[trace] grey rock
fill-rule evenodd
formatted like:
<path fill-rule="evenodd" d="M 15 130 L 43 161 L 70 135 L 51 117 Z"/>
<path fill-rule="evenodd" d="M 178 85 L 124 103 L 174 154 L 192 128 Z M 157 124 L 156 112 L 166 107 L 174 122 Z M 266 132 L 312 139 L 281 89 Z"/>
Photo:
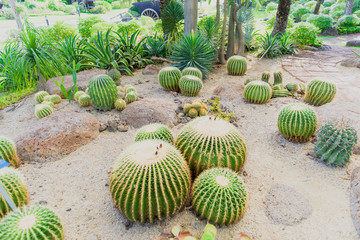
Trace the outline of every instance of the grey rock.
<path fill-rule="evenodd" d="M 356 68 L 354 67 L 360 68 L 360 58 L 350 58 L 346 59 L 341 62 L 341 66 L 348 67 L 352 67 Z"/>
<path fill-rule="evenodd" d="M 352 41 L 348 41 L 346 44 L 346 46 L 351 47 L 360 47 L 360 40 L 350 40 Z"/>
<path fill-rule="evenodd" d="M 353 149 L 353 153 L 357 155 L 360 155 L 360 143 L 356 145 L 355 146 Z"/>
<path fill-rule="evenodd" d="M 143 69 L 142 74 L 145 75 L 155 75 L 159 73 L 160 69 L 161 68 L 153 64 L 149 64 L 151 65 L 148 65 Z"/>
<path fill-rule="evenodd" d="M 320 34 L 322 36 L 337 36 L 339 35 L 338 31 L 336 27 L 329 27 Z"/>

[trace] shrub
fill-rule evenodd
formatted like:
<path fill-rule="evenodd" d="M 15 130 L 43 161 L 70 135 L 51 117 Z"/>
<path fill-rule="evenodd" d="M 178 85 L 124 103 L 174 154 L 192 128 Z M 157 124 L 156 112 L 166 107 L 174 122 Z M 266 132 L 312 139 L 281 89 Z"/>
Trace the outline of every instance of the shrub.
<path fill-rule="evenodd" d="M 303 22 L 306 22 L 308 18 L 313 14 L 309 13 L 308 14 L 304 14 L 301 18 L 302 23 Z"/>
<path fill-rule="evenodd" d="M 3 10 L 3 16 L 6 18 L 4 19 L 11 20 L 15 19 L 15 18 L 11 9 L 6 8 L 4 9 Z"/>
<path fill-rule="evenodd" d="M 305 14 L 311 13 L 311 12 L 308 8 L 302 7 L 298 8 L 292 13 L 292 14 L 296 22 L 297 21 L 301 21 L 301 17 Z"/>
<path fill-rule="evenodd" d="M 266 7 L 266 12 L 271 13 L 269 12 L 276 11 L 278 7 L 278 4 L 273 2 L 270 2 Z"/>
<path fill-rule="evenodd" d="M 90 10 L 91 13 L 96 14 L 105 14 L 107 11 L 105 7 L 100 5 L 101 6 L 96 6 Z"/>
<path fill-rule="evenodd" d="M 59 6 L 58 8 L 57 2 L 53 1 L 55 0 L 50 0 L 48 3 L 47 7 L 51 10 L 54 11 L 59 11 Z"/>
<path fill-rule="evenodd" d="M 65 8 L 64 12 L 67 14 L 73 15 L 77 14 L 75 13 L 77 12 L 75 7 L 71 5 L 67 5 Z"/>
<path fill-rule="evenodd" d="M 323 6 L 325 7 L 329 7 L 333 5 L 334 3 L 335 5 L 336 0 L 327 0 L 323 2 Z"/>
<path fill-rule="evenodd" d="M 329 14 L 331 10 L 331 7 L 328 7 L 324 8 L 321 12 L 321 14 Z"/>
<path fill-rule="evenodd" d="M 272 58 L 280 57 L 282 54 L 281 49 L 281 45 L 279 39 L 279 35 L 273 36 L 268 32 L 267 32 L 263 35 L 259 35 L 256 37 L 256 41 L 259 49 L 259 53 L 258 55 L 259 57 Z"/>
<path fill-rule="evenodd" d="M 337 27 L 337 28 L 339 35 L 350 34 L 355 33 L 359 33 L 360 31 L 360 26 L 345 26 L 343 27 Z"/>
<path fill-rule="evenodd" d="M 217 43 L 213 41 L 217 38 L 218 42 L 220 38 L 220 27 L 218 27 L 221 26 L 220 22 L 218 26 L 216 26 L 216 16 L 214 15 L 206 17 L 205 17 L 198 21 L 198 28 L 201 33 L 209 40 L 207 41 L 213 42 L 214 44 L 218 44 Z"/>
<path fill-rule="evenodd" d="M 116 24 L 107 22 L 101 22 L 93 25 L 91 29 L 91 33 L 90 42 L 97 38 L 97 33 L 99 32 L 104 35 L 107 31 L 111 29 L 110 34 L 110 36 L 114 36 L 117 35 L 113 32 L 116 32 L 118 29 Z"/>
<path fill-rule="evenodd" d="M 141 32 L 147 35 L 152 35 L 154 33 L 155 21 L 150 17 L 146 16 L 142 16 L 137 20 L 140 24 L 141 28 Z"/>
<path fill-rule="evenodd" d="M 95 16 L 90 16 L 92 17 L 85 18 L 81 18 L 79 21 L 78 27 L 81 37 L 86 38 L 90 38 L 91 34 L 91 30 L 92 28 L 96 23 L 105 22 L 104 20 L 99 17 Z"/>
<path fill-rule="evenodd" d="M 112 10 L 113 9 L 120 9 L 121 7 L 120 2 L 119 1 L 115 1 L 111 3 Z"/>
<path fill-rule="evenodd" d="M 304 6 L 310 11 L 313 12 L 315 8 L 315 6 L 317 2 L 318 1 L 311 1 L 307 2 Z"/>
<path fill-rule="evenodd" d="M 35 7 L 37 6 L 33 3 L 29 1 L 25 1 L 25 4 L 24 4 L 26 8 L 31 9 L 37 8 Z"/>
<path fill-rule="evenodd" d="M 122 22 L 118 24 L 118 32 L 122 32 L 126 30 L 127 30 L 129 34 L 133 34 L 134 33 L 140 29 L 141 29 L 141 27 L 138 21 L 134 20 L 132 20 L 126 23 L 122 23 Z"/>
<path fill-rule="evenodd" d="M 77 30 L 73 25 L 64 23 L 65 22 L 59 21 L 61 22 L 57 22 L 54 26 L 46 28 L 43 29 L 43 32 L 47 35 L 44 35 L 52 41 L 57 41 L 57 40 L 65 38 L 69 38 L 70 36 L 74 36 L 77 34 Z"/>
<path fill-rule="evenodd" d="M 333 19 L 329 16 L 321 14 L 317 15 L 312 15 L 306 20 L 309 22 L 313 24 L 317 27 L 322 31 L 323 31 L 332 26 L 333 22 Z"/>
<path fill-rule="evenodd" d="M 147 36 L 146 39 L 146 43 L 144 44 L 144 48 L 149 57 L 155 56 L 158 57 L 166 57 L 166 46 L 165 42 L 163 38 L 159 36 L 157 36 L 157 32 L 154 37 L 151 37 Z"/>
<path fill-rule="evenodd" d="M 345 8 L 345 3 L 340 3 L 338 4 L 334 4 L 331 8 L 330 12 L 330 16 L 334 19 L 336 19 L 340 17 L 344 14 Z"/>
<path fill-rule="evenodd" d="M 354 15 L 345 15 L 338 19 L 337 26 L 340 27 L 349 27 L 356 26 L 360 25 L 360 20 L 357 16 L 353 14 Z"/>
<path fill-rule="evenodd" d="M 300 22 L 302 23 L 297 23 L 294 27 L 290 29 L 290 31 L 294 39 L 295 43 L 301 47 L 308 46 L 308 45 L 312 46 L 317 45 L 317 36 L 320 32 L 320 29 L 313 25 L 313 24 L 306 22 Z"/>
<path fill-rule="evenodd" d="M 95 7 L 98 6 L 102 6 L 106 8 L 104 9 L 106 9 L 104 13 L 105 13 L 112 10 L 111 4 L 105 1 L 96 1 L 95 3 Z"/>
<path fill-rule="evenodd" d="M 286 54 L 292 55 L 296 53 L 297 45 L 296 47 L 295 41 L 293 36 L 287 32 L 288 33 L 284 33 L 286 34 L 281 35 L 280 40 L 280 49 L 283 55 L 288 55 Z"/>

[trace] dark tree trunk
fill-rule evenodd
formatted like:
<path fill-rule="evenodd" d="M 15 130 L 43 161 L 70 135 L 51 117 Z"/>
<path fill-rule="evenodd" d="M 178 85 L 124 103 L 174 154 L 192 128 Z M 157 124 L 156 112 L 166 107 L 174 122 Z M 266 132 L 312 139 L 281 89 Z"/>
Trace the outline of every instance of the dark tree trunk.
<path fill-rule="evenodd" d="M 245 54 L 245 38 L 242 25 L 242 22 L 238 21 L 236 27 L 237 27 L 238 37 L 239 35 L 238 44 L 238 50 L 237 55 L 239 55 L 244 56 Z"/>
<path fill-rule="evenodd" d="M 167 6 L 170 1 L 171 0 L 160 0 L 159 3 L 160 9 L 160 13 L 162 17 L 164 14 L 164 10 L 166 6 Z M 165 31 L 163 27 L 163 31 L 165 34 Z"/>
<path fill-rule="evenodd" d="M 224 3 L 224 15 L 222 29 L 222 33 L 220 42 L 219 55 L 219 59 L 221 64 L 225 64 L 226 62 L 224 54 L 225 44 L 226 27 L 227 21 L 227 16 L 228 0 L 225 0 Z"/>
<path fill-rule="evenodd" d="M 229 23 L 228 28 L 228 40 L 226 56 L 227 59 L 234 55 L 235 36 L 235 9 L 234 5 L 232 5 L 230 11 Z"/>
<path fill-rule="evenodd" d="M 317 4 L 316 5 L 313 13 L 317 15 L 318 13 L 319 15 L 319 12 L 321 5 L 323 1 L 324 0 L 317 0 Z"/>
<path fill-rule="evenodd" d="M 278 33 L 285 33 L 287 26 L 289 13 L 291 4 L 291 0 L 279 0 L 278 8 L 277 11 L 276 18 L 272 34 L 273 36 Z"/>
<path fill-rule="evenodd" d="M 184 33 L 186 34 L 190 34 L 191 32 L 195 32 L 197 31 L 197 27 L 198 9 L 198 1 L 196 0 L 185 0 L 184 3 Z"/>
<path fill-rule="evenodd" d="M 353 10 L 354 0 L 347 0 L 346 3 L 344 14 L 345 15 L 351 15 Z"/>

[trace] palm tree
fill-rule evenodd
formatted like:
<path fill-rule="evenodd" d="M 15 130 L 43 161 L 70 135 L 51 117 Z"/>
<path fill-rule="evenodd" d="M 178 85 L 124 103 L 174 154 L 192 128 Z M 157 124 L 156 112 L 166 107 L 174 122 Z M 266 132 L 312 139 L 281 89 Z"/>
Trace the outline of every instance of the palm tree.
<path fill-rule="evenodd" d="M 198 8 L 198 1 L 196 0 L 185 0 L 184 5 L 184 32 L 185 34 L 189 34 L 192 32 L 196 32 L 197 28 Z"/>

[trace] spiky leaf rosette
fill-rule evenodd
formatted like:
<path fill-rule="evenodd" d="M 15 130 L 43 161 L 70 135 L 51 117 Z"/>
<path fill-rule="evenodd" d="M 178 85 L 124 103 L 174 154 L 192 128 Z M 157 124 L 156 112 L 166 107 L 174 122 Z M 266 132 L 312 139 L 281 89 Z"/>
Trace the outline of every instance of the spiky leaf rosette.
<path fill-rule="evenodd" d="M 39 119 L 43 118 L 52 114 L 53 113 L 53 109 L 50 105 L 46 104 L 39 104 L 35 106 L 35 116 Z"/>
<path fill-rule="evenodd" d="M 19 163 L 19 159 L 17 155 L 16 148 L 15 144 L 9 139 L 5 137 L 0 137 L 0 158 L 8 162 L 13 166 L 16 167 L 18 167 Z"/>
<path fill-rule="evenodd" d="M 278 72 L 273 73 L 274 79 L 274 85 L 282 84 L 282 80 L 283 80 L 282 76 L 282 72 L 280 71 Z"/>
<path fill-rule="evenodd" d="M 49 95 L 50 94 L 45 91 L 40 91 L 36 93 L 35 96 L 35 101 L 38 103 L 42 103 L 42 102 L 44 98 L 44 97 Z"/>
<path fill-rule="evenodd" d="M 115 84 L 120 84 L 120 81 L 121 75 L 120 71 L 119 71 L 115 69 L 112 69 L 107 72 L 107 73 L 113 80 Z"/>
<path fill-rule="evenodd" d="M 143 140 L 145 141 L 137 142 L 122 152 L 114 166 L 110 176 L 110 192 L 115 203 L 123 214 L 131 221 L 152 222 L 156 219 L 161 220 L 171 216 L 181 209 L 186 201 L 190 189 L 191 181 L 190 170 L 185 160 L 179 151 L 172 145 L 161 140 Z"/>
<path fill-rule="evenodd" d="M 355 129 L 341 122 L 337 123 L 330 123 L 332 122 L 326 124 L 320 128 L 317 141 L 314 148 L 315 156 L 329 165 L 342 166 L 349 162 L 352 151 L 353 146 L 357 143 L 357 133 Z"/>
<path fill-rule="evenodd" d="M 126 107 L 126 102 L 122 99 L 118 99 L 114 102 L 116 103 L 114 104 L 116 109 L 119 110 L 124 110 Z"/>
<path fill-rule="evenodd" d="M 270 78 L 270 73 L 268 72 L 263 72 L 262 75 L 261 80 L 268 83 Z"/>
<path fill-rule="evenodd" d="M 149 139 L 157 139 L 162 140 L 168 142 L 172 144 L 174 143 L 174 139 L 171 131 L 166 125 L 158 123 L 154 123 L 152 124 L 146 125 L 139 129 L 136 134 L 135 138 L 135 142 L 136 142 Z"/>
<path fill-rule="evenodd" d="M 201 173 L 195 180 L 192 188 L 192 192 L 191 196 L 192 200 L 192 205 L 197 214 L 214 224 L 223 225 L 228 225 L 233 223 L 239 219 L 245 212 L 247 204 L 247 193 L 244 184 L 236 172 L 226 168 L 212 168 Z"/>
<path fill-rule="evenodd" d="M 306 90 L 305 97 L 305 101 L 313 105 L 318 106 L 331 102 L 334 98 L 336 94 L 337 90 L 336 85 L 332 83 L 326 81 L 318 80 L 312 80 L 308 85 Z"/>
<path fill-rule="evenodd" d="M 83 91 L 77 91 L 74 96 L 74 98 L 77 102 L 78 101 L 80 96 L 86 93 Z"/>
<path fill-rule="evenodd" d="M 114 82 L 109 76 L 105 75 L 98 75 L 93 77 L 92 77 L 89 82 L 88 91 L 92 102 L 95 108 L 99 109 L 100 110 L 110 110 L 114 107 L 114 103 L 116 100 L 118 95 L 116 86 Z"/>
<path fill-rule="evenodd" d="M 202 80 L 199 78 L 195 76 L 190 75 L 186 75 L 186 76 L 181 77 L 179 81 L 179 87 L 182 94 L 190 97 L 197 96 L 201 90 L 203 86 Z"/>
<path fill-rule="evenodd" d="M 19 171 L 15 169 L 11 168 L 4 168 L 0 170 L 0 181 L 2 185 L 17 207 L 21 207 L 29 203 L 29 197 L 27 188 L 24 182 L 23 177 Z M 0 218 L 4 217 L 8 213 L 12 210 L 7 203 L 2 195 L 0 193 Z M 11 238 L 0 238 L 1 239 L 13 239 Z M 2 232 L 0 231 L 0 237 Z"/>
<path fill-rule="evenodd" d="M 272 94 L 272 90 L 269 84 L 263 81 L 257 80 L 253 81 L 246 85 L 246 86 L 243 93 L 244 94 L 244 98 L 249 102 L 253 103 L 262 104 L 268 102 L 271 98 Z"/>
<path fill-rule="evenodd" d="M 242 136 L 235 126 L 224 120 L 215 117 L 204 116 L 195 119 L 188 123 L 181 131 L 176 141 L 176 146 L 183 154 L 189 163 L 190 167 L 194 174 L 196 176 L 206 169 L 214 167 L 227 167 L 237 172 L 240 170 L 245 162 L 247 149 L 244 138 Z"/>
<path fill-rule="evenodd" d="M 279 131 L 283 134 L 285 138 L 289 139 L 291 141 L 299 142 L 303 142 L 308 141 L 311 136 L 315 133 L 317 126 L 317 117 L 315 112 L 312 107 L 304 104 L 298 103 L 290 104 L 282 108 L 279 114 L 278 119 L 278 125 Z"/>
<path fill-rule="evenodd" d="M 182 76 L 190 75 L 198 77 L 200 79 L 202 79 L 202 73 L 199 69 L 192 67 L 189 67 L 185 68 L 182 72 Z"/>
<path fill-rule="evenodd" d="M 130 92 L 126 94 L 125 99 L 127 103 L 131 103 L 135 101 L 136 101 L 137 97 L 136 93 L 134 92 Z"/>
<path fill-rule="evenodd" d="M 26 207 L 20 208 L 6 216 L 0 223 L 0 239 L 36 240 L 63 240 L 64 238 L 63 226 L 62 226 L 60 218 L 52 211 L 47 208 L 40 206 L 33 206 L 31 207 Z"/>
<path fill-rule="evenodd" d="M 178 68 L 174 67 L 166 67 L 161 69 L 158 76 L 159 84 L 166 90 L 174 91 L 178 91 L 179 89 L 178 85 L 179 79 L 182 77 L 181 72 Z"/>
<path fill-rule="evenodd" d="M 247 69 L 247 63 L 245 58 L 241 56 L 236 55 L 231 57 L 227 60 L 227 65 L 226 63 L 228 73 L 231 75 L 244 75 Z"/>
<path fill-rule="evenodd" d="M 56 104 L 60 103 L 62 99 L 61 98 L 59 95 L 55 94 L 54 95 L 50 95 L 49 100 L 55 104 Z"/>
<path fill-rule="evenodd" d="M 81 95 L 78 100 L 79 104 L 84 107 L 86 106 L 90 106 L 92 103 L 91 99 L 89 95 L 84 93 L 84 94 Z"/>

